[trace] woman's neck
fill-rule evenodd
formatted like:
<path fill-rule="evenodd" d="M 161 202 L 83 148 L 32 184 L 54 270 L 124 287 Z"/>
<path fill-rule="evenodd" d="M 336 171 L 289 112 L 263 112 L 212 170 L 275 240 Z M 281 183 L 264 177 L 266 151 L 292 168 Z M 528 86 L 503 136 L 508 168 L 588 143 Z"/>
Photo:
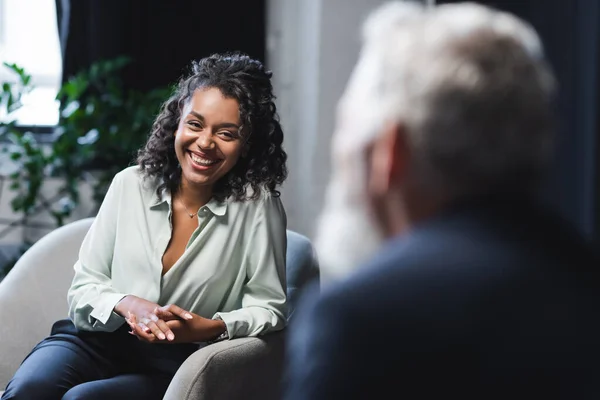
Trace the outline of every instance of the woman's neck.
<path fill-rule="evenodd" d="M 212 196 L 212 187 L 206 186 L 194 187 L 187 182 L 183 180 L 176 195 L 180 201 L 184 203 L 185 207 L 189 209 L 190 212 L 194 212 L 209 202 Z"/>

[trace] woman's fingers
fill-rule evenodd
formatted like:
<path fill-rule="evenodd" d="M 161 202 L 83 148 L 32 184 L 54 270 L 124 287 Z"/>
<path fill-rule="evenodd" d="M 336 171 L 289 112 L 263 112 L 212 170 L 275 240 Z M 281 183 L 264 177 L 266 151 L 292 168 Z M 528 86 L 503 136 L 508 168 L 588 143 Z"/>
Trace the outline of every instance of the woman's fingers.
<path fill-rule="evenodd" d="M 172 304 L 157 308 L 158 312 L 156 314 L 160 316 L 160 314 L 170 314 L 180 318 L 184 320 L 189 320 L 193 319 L 193 315 L 189 312 L 176 305 Z M 164 318 L 167 319 L 169 318 Z"/>
<path fill-rule="evenodd" d="M 138 338 L 139 338 L 148 342 L 152 342 L 156 341 L 156 336 L 152 333 L 146 333 L 150 330 L 142 323 L 138 323 L 135 328 L 134 332 Z"/>
<path fill-rule="evenodd" d="M 139 337 L 148 341 L 163 340 L 173 341 L 175 337 L 173 332 L 164 320 L 154 314 L 150 314 L 142 318 L 139 318 L 134 314 L 128 311 L 126 321 L 132 330 L 131 333 Z"/>
<path fill-rule="evenodd" d="M 137 317 L 131 313 L 127 313 L 128 317 L 125 320 L 131 329 L 131 332 L 128 332 L 132 335 L 137 336 L 138 339 L 143 340 L 147 342 L 152 342 L 156 341 L 156 337 L 144 322 L 149 321 L 152 322 L 149 318 L 144 318 L 142 322 L 138 322 Z"/>
<path fill-rule="evenodd" d="M 132 331 L 135 331 L 136 326 L 137 322 L 137 319 L 135 315 L 128 311 L 127 314 L 128 315 L 125 319 Z"/>
<path fill-rule="evenodd" d="M 157 307 L 153 312 L 159 318 L 165 321 L 169 321 L 171 320 L 178 319 L 180 318 L 169 311 L 164 310 L 162 307 Z"/>
<path fill-rule="evenodd" d="M 135 330 L 135 324 L 128 319 L 126 319 L 126 321 L 128 325 L 131 330 L 130 333 L 134 332 Z"/>
<path fill-rule="evenodd" d="M 167 340 L 172 341 L 175 339 L 174 334 L 170 328 L 168 326 L 164 320 L 160 319 L 156 323 L 159 329 L 163 332 L 166 337 Z"/>
<path fill-rule="evenodd" d="M 144 319 L 144 321 L 137 324 L 144 330 L 149 329 L 151 333 L 155 335 L 159 340 L 165 340 L 166 336 L 164 332 L 159 327 L 156 322 L 149 319 Z"/>

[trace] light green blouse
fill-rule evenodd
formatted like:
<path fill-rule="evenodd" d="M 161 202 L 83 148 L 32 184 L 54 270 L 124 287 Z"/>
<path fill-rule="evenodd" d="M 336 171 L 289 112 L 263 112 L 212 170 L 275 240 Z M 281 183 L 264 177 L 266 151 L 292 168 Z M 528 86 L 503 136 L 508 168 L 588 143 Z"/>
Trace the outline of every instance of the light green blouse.
<path fill-rule="evenodd" d="M 112 310 L 125 295 L 131 294 L 162 305 L 173 304 L 207 318 L 220 317 L 225 323 L 230 338 L 257 335 L 284 328 L 286 321 L 286 281 L 285 270 L 286 240 L 286 215 L 280 199 L 264 191 L 259 200 L 241 202 L 233 201 L 219 202 L 213 199 L 198 211 L 199 226 L 192 235 L 184 253 L 166 274 L 162 277 L 162 257 L 171 238 L 171 196 L 166 190 L 161 197 L 156 194 L 157 181 L 143 180 L 138 167 L 129 167 L 115 176 L 96 218 L 84 240 L 75 267 L 75 276 L 68 293 L 70 317 L 79 329 L 97 331 L 115 331 L 125 320 Z"/>

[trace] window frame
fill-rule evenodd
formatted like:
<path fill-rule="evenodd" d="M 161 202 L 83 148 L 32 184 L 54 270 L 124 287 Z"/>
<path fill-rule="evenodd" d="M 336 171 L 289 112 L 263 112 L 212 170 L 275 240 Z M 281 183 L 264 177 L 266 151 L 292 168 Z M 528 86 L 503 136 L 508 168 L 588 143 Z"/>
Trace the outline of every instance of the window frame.
<path fill-rule="evenodd" d="M 55 124 L 38 124 L 34 125 L 28 124 L 23 124 L 16 121 L 16 128 L 22 132 L 30 132 L 43 143 L 49 143 L 52 141 L 51 137 L 54 132 L 57 125 Z M 0 54 L 5 53 L 7 45 L 6 40 L 6 26 L 5 17 L 1 17 L 6 15 L 6 0 L 0 0 Z M 36 88 L 41 87 L 48 87 L 55 84 L 55 77 L 47 73 L 45 74 L 32 74 L 32 80 L 33 84 Z M 12 82 L 11 75 L 10 73 L 4 71 L 5 68 L 0 61 L 0 81 Z M 5 142 L 7 139 L 0 139 L 0 142 Z M 11 60 L 6 61 L 11 62 Z"/>

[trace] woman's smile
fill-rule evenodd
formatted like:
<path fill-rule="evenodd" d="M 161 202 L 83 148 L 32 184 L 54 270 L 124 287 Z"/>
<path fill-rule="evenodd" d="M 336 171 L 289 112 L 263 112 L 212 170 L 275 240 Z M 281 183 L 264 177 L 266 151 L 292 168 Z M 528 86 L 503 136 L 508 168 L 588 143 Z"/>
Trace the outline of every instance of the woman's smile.
<path fill-rule="evenodd" d="M 188 155 L 191 161 L 191 165 L 197 170 L 204 171 L 212 169 L 221 163 L 222 159 L 214 157 L 209 156 L 204 153 L 188 150 Z"/>

